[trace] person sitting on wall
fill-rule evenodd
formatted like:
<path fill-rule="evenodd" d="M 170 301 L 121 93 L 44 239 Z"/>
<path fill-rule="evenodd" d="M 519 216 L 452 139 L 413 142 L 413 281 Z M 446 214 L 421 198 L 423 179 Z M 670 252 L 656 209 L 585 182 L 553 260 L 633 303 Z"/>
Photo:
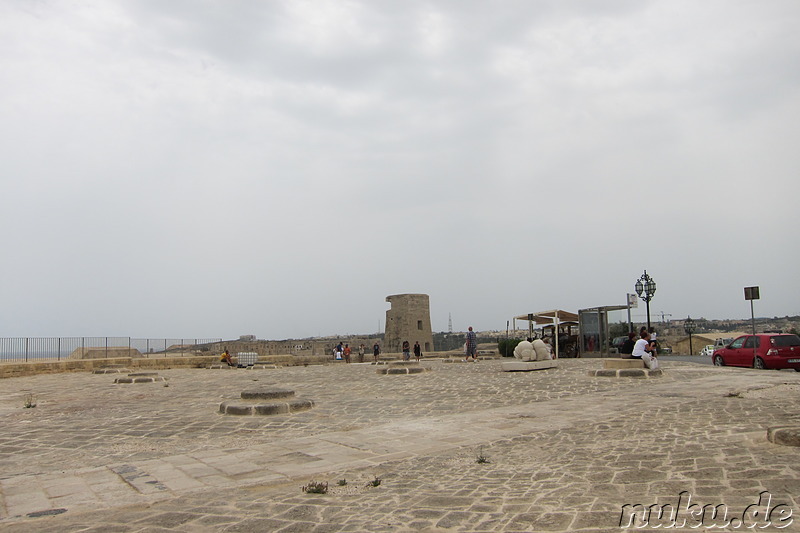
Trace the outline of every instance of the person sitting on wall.
<path fill-rule="evenodd" d="M 221 355 L 220 362 L 224 362 L 228 364 L 228 366 L 235 366 L 232 360 L 232 357 L 226 347 Z"/>
<path fill-rule="evenodd" d="M 643 331 L 640 339 L 635 342 L 631 358 L 636 359 L 641 359 L 646 367 L 652 370 L 658 369 L 658 362 L 655 353 L 655 345 L 651 341 L 649 332 Z"/>
<path fill-rule="evenodd" d="M 635 343 L 635 332 L 629 332 L 627 340 L 623 343 L 620 349 L 620 353 L 623 358 L 630 358 L 631 354 L 632 354 Z"/>

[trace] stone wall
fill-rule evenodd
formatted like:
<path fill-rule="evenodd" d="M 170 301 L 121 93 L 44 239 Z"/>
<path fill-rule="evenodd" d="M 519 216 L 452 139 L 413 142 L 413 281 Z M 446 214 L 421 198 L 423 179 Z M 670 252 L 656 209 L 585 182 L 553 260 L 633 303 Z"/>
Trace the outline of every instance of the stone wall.
<path fill-rule="evenodd" d="M 386 320 L 384 344 L 384 351 L 391 352 L 398 352 L 402 350 L 402 342 L 407 340 L 412 347 L 417 340 L 420 344 L 424 353 L 434 352 L 433 337 L 430 318 L 429 299 L 428 294 L 399 294 L 389 296 L 385 299 L 393 306 L 386 313 Z"/>
<path fill-rule="evenodd" d="M 126 347 L 78 347 L 67 357 L 71 360 L 78 359 L 101 359 L 125 357 L 137 358 L 144 357 L 138 349 Z"/>
<path fill-rule="evenodd" d="M 219 356 L 191 355 L 176 357 L 131 358 L 126 357 L 118 358 L 92 359 L 69 359 L 60 361 L 36 362 L 0 363 L 0 379 L 14 377 L 41 374 L 79 372 L 90 372 L 94 370 L 112 365 L 120 365 L 132 371 L 177 368 L 204 368 L 211 364 L 219 363 Z M 284 354 L 263 357 L 263 361 L 285 366 L 298 366 L 314 364 L 324 364 L 331 362 L 331 358 L 326 356 L 297 356 Z"/>

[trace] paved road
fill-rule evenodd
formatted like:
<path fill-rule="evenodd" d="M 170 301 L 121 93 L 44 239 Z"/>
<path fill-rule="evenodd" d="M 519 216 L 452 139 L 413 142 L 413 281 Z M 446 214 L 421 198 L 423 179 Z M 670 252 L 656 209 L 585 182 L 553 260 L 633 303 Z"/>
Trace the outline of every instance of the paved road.
<path fill-rule="evenodd" d="M 687 362 L 712 365 L 712 361 L 710 357 L 701 356 L 697 355 L 690 356 L 684 355 L 659 355 L 658 358 L 661 361 L 676 361 Z"/>
<path fill-rule="evenodd" d="M 767 427 L 800 425 L 800 373 L 721 368 L 678 361 L 663 361 L 664 377 L 649 379 L 589 377 L 601 360 L 561 360 L 557 369 L 524 373 L 502 373 L 499 361 L 468 363 L 423 362 L 433 371 L 414 375 L 378 375 L 372 365 L 345 364 L 257 370 L 180 369 L 161 371 L 168 383 L 114 384 L 112 375 L 77 374 L 45 375 L 0 380 L 0 530 L 11 532 L 117 531 L 121 532 L 354 531 L 617 531 L 624 504 L 675 504 L 684 491 L 700 504 L 724 504 L 738 515 L 768 490 L 773 502 L 800 513 L 800 480 L 797 449 L 771 444 L 765 438 Z M 297 396 L 315 400 L 315 409 L 291 415 L 238 417 L 218 414 L 219 402 L 236 400 L 242 390 L 267 385 L 295 390 Z M 331 491 L 323 496 L 300 491 L 311 481 L 328 482 Z M 30 394 L 37 398 L 36 408 L 23 407 Z"/>

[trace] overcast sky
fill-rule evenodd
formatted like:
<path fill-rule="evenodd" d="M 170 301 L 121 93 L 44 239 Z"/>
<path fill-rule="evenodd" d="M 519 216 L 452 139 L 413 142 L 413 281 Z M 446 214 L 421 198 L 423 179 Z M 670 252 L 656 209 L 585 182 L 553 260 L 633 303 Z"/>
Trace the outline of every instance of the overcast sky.
<path fill-rule="evenodd" d="M 622 303 L 646 268 L 659 287 L 650 307 L 654 317 L 750 318 L 742 287 L 759 285 L 756 316 L 800 315 L 798 212 L 800 155 L 800 4 L 796 0 L 414 1 L 1 0 L 0 15 L 0 336 L 257 337 L 275 339 L 380 331 L 384 325 L 388 294 L 429 293 L 433 331 L 467 329 L 504 329 L 514 315 L 557 308 L 571 310 Z M 633 317 L 644 320 L 644 304 Z"/>

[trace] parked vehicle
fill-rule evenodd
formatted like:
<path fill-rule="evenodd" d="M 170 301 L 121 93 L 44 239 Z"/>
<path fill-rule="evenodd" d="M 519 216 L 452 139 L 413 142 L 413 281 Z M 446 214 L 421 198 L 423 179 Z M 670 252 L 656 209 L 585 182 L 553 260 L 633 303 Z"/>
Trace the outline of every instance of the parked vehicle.
<path fill-rule="evenodd" d="M 716 350 L 722 348 L 730 344 L 734 339 L 732 338 L 717 338 L 713 346 L 715 351 Z"/>
<path fill-rule="evenodd" d="M 713 345 L 707 345 L 701 350 L 700 355 L 703 356 L 712 356 L 715 350 Z"/>
<path fill-rule="evenodd" d="M 614 337 L 610 344 L 611 349 L 612 347 L 611 353 L 621 353 L 621 350 L 625 342 L 628 338 L 626 334 L 626 336 L 622 336 Z"/>
<path fill-rule="evenodd" d="M 714 350 L 712 357 L 713 363 L 718 366 L 732 366 L 751 367 L 761 369 L 775 369 L 792 368 L 800 372 L 800 336 L 793 334 L 758 334 L 754 335 L 745 335 L 738 337 L 725 347 Z"/>

